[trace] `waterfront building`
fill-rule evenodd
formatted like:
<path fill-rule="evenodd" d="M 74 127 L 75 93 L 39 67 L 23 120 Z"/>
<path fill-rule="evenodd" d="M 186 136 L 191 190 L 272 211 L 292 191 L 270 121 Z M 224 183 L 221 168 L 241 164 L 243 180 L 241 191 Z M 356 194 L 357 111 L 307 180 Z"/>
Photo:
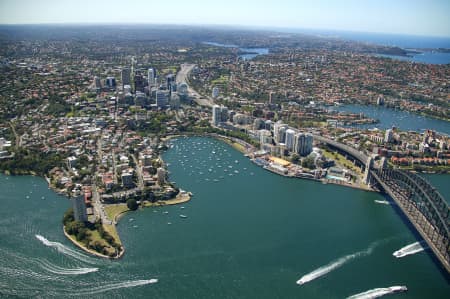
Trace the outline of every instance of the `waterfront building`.
<path fill-rule="evenodd" d="M 228 119 L 228 108 L 224 106 L 214 105 L 212 109 L 212 121 L 213 125 L 218 125 L 223 122 L 226 122 Z"/>
<path fill-rule="evenodd" d="M 129 68 L 125 68 L 121 70 L 121 75 L 122 87 L 125 87 L 127 85 L 131 85 L 131 70 Z"/>
<path fill-rule="evenodd" d="M 299 133 L 295 135 L 294 142 L 294 151 L 300 155 L 302 156 L 306 156 L 311 153 L 312 149 L 313 138 L 311 134 Z"/>
<path fill-rule="evenodd" d="M 288 151 L 293 151 L 295 142 L 295 136 L 296 132 L 295 131 L 291 129 L 287 129 L 285 133 L 285 144 Z"/>
<path fill-rule="evenodd" d="M 157 169 L 157 179 L 159 184 L 161 185 L 165 183 L 166 181 L 166 170 L 164 168 L 160 167 L 158 168 Z"/>
<path fill-rule="evenodd" d="M 270 131 L 264 129 L 259 131 L 260 141 L 261 147 L 262 149 L 264 145 L 268 144 L 272 144 L 272 136 Z"/>
<path fill-rule="evenodd" d="M 277 121 L 273 126 L 273 128 L 274 140 L 276 144 L 283 143 L 285 143 L 285 134 L 288 127 L 286 124 L 281 123 L 281 121 Z"/>
<path fill-rule="evenodd" d="M 387 129 L 385 133 L 384 140 L 385 143 L 391 143 L 393 140 L 393 130 L 391 129 Z"/>
<path fill-rule="evenodd" d="M 156 91 L 156 106 L 159 108 L 165 108 L 169 103 L 169 98 L 170 96 L 169 91 L 163 90 L 160 90 Z"/>
<path fill-rule="evenodd" d="M 384 105 L 384 103 L 385 101 L 383 96 L 379 96 L 377 99 L 377 105 Z"/>
<path fill-rule="evenodd" d="M 130 172 L 123 172 L 121 175 L 122 185 L 126 187 L 134 186 L 133 185 L 133 174 Z"/>
<path fill-rule="evenodd" d="M 221 121 L 221 107 L 218 105 L 214 105 L 212 109 L 212 122 L 214 125 L 218 125 Z"/>
<path fill-rule="evenodd" d="M 212 96 L 215 100 L 219 95 L 219 89 L 218 87 L 214 87 L 212 90 Z"/>
<path fill-rule="evenodd" d="M 71 198 L 72 205 L 74 213 L 74 219 L 77 221 L 86 222 L 88 219 L 86 206 L 84 198 L 84 194 L 76 193 L 74 197 Z"/>

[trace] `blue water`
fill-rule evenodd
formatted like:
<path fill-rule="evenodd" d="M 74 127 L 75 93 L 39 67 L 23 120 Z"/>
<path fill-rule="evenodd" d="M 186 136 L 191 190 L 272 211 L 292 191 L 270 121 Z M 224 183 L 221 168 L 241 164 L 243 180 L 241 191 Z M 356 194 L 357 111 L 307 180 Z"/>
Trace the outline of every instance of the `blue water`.
<path fill-rule="evenodd" d="M 243 54 L 242 54 L 238 56 L 244 60 L 250 60 L 259 55 L 265 55 L 269 53 L 269 49 L 267 48 L 240 48 L 239 46 L 232 44 L 224 44 L 213 42 L 204 42 L 204 44 L 211 45 L 219 47 L 232 48 L 237 48 L 242 51 L 248 52 L 252 52 L 253 53 Z"/>
<path fill-rule="evenodd" d="M 398 34 L 375 33 L 347 31 L 308 29 L 279 29 L 272 29 L 274 30 L 287 32 L 311 34 L 325 37 L 342 39 L 388 46 L 394 46 L 403 48 L 418 49 L 430 49 L 445 48 L 450 49 L 450 37 L 436 37 L 412 35 Z"/>
<path fill-rule="evenodd" d="M 393 109 L 382 106 L 345 105 L 341 106 L 330 107 L 331 110 L 342 111 L 354 113 L 361 113 L 371 118 L 378 119 L 380 122 L 376 124 L 372 124 L 357 126 L 363 128 L 374 128 L 385 129 L 390 128 L 393 126 L 405 131 L 411 130 L 420 132 L 427 129 L 433 130 L 450 135 L 450 122 L 445 121 L 422 116 L 411 112 Z"/>
<path fill-rule="evenodd" d="M 430 50 L 439 48 L 450 49 L 450 37 L 435 37 L 395 34 L 375 33 L 357 32 L 347 31 L 325 30 L 303 29 L 277 29 L 273 29 L 273 30 L 296 33 L 303 33 L 328 38 L 333 38 L 360 42 L 379 45 L 398 47 L 405 49 L 416 49 L 424 53 L 407 56 L 379 55 L 399 60 L 431 64 L 450 64 L 450 53 L 443 53 Z M 428 49 L 423 51 L 419 49 Z"/>
<path fill-rule="evenodd" d="M 381 194 L 328 184 L 324 185 L 313 181 L 287 178 L 271 173 L 256 165 L 225 143 L 207 138 L 194 137 L 171 140 L 174 146 L 163 154 L 163 159 L 170 164 L 170 180 L 176 181 L 178 186 L 195 194 L 192 200 L 182 205 L 148 208 L 125 214 L 118 224 L 118 230 L 126 250 L 123 259 L 111 261 L 92 257 L 79 250 L 63 236 L 61 220 L 64 212 L 70 205 L 68 199 L 48 189 L 44 179 L 28 176 L 0 176 L 0 281 L 0 298 L 196 298 L 256 298 L 260 299 L 285 298 L 338 299 L 368 290 L 394 285 L 406 285 L 409 291 L 388 298 L 448 298 L 450 287 L 447 278 L 433 261 L 426 250 L 397 260 L 392 256 L 393 252 L 409 244 L 419 241 L 392 206 L 376 203 L 384 198 Z M 443 194 L 448 193 L 448 177 L 428 175 L 430 182 L 438 181 L 437 187 Z M 296 280 L 314 271 L 323 272 L 303 286 L 296 285 Z M 35 235 L 43 236 L 52 243 L 43 242 Z M 157 278 L 159 282 L 150 285 L 149 280 Z M 323 271 L 332 261 L 333 267 Z M 178 214 L 185 214 L 188 218 L 180 218 Z"/>

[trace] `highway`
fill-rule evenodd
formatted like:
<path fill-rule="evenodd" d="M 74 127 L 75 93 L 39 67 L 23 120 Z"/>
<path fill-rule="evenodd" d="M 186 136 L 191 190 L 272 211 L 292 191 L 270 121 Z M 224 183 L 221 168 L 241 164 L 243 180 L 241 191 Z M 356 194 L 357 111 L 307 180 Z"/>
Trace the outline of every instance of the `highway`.
<path fill-rule="evenodd" d="M 176 77 L 176 82 L 181 83 L 186 83 L 188 86 L 188 91 L 189 95 L 198 105 L 203 106 L 211 107 L 214 105 L 214 101 L 211 98 L 202 96 L 196 91 L 190 87 L 188 79 L 188 76 L 195 66 L 194 64 L 181 64 L 181 69 L 178 73 Z"/>

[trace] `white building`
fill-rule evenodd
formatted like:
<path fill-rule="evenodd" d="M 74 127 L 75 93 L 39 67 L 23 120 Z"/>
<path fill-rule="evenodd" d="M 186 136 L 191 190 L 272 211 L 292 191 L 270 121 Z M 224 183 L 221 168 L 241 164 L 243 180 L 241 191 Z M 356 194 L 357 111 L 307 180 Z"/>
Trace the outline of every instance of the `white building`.
<path fill-rule="evenodd" d="M 260 141 L 261 147 L 266 144 L 272 144 L 272 136 L 270 131 L 268 130 L 259 130 Z"/>
<path fill-rule="evenodd" d="M 277 121 L 273 126 L 273 128 L 274 140 L 276 144 L 285 143 L 286 133 L 287 128 L 288 130 L 288 125 L 281 123 L 281 121 Z"/>
<path fill-rule="evenodd" d="M 384 142 L 387 143 L 391 143 L 393 140 L 393 130 L 391 129 L 387 129 L 385 133 Z"/>

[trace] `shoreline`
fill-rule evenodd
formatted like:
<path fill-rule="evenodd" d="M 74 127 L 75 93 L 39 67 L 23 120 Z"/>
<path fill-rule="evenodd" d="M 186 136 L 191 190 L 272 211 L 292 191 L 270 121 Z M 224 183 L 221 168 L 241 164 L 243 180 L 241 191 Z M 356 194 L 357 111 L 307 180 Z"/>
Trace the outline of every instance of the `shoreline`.
<path fill-rule="evenodd" d="M 108 259 L 120 259 L 123 255 L 125 253 L 125 249 L 122 245 L 120 250 L 118 255 L 112 257 L 110 256 L 105 255 L 95 251 L 88 248 L 83 244 L 79 242 L 66 232 L 65 227 L 64 225 L 63 227 L 63 232 L 67 239 L 68 239 L 76 246 L 85 252 L 95 256 L 98 257 Z"/>
<path fill-rule="evenodd" d="M 164 200 L 158 201 L 153 203 L 151 202 L 144 202 L 142 208 L 161 207 L 163 206 L 174 205 L 185 203 L 191 200 L 193 195 L 190 195 L 188 191 L 187 193 L 180 195 L 179 193 L 174 199 Z M 118 223 L 123 216 L 129 212 L 133 212 L 134 211 L 128 209 L 123 211 L 122 211 L 114 215 L 112 221 L 114 225 Z M 126 206 L 126 204 L 113 204 L 116 205 L 121 205 Z M 184 191 L 180 191 L 180 193 L 182 192 L 186 192 Z M 106 207 L 108 206 L 107 204 Z"/>

